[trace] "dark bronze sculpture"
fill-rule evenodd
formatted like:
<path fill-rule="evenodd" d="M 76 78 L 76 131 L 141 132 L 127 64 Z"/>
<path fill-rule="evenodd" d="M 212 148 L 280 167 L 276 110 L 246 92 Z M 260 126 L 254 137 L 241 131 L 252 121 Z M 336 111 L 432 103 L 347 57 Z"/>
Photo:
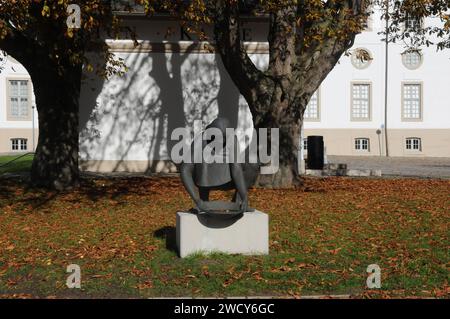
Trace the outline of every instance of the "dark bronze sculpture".
<path fill-rule="evenodd" d="M 200 163 L 182 163 L 180 167 L 181 179 L 187 191 L 197 206 L 193 209 L 198 213 L 205 213 L 210 215 L 235 216 L 251 210 L 248 206 L 248 199 L 247 194 L 250 187 L 254 185 L 259 172 L 259 164 L 248 163 L 248 156 L 245 156 L 245 163 L 237 163 L 236 156 L 239 151 L 237 139 L 235 135 L 231 137 L 235 143 L 227 143 L 227 128 L 230 128 L 229 121 L 224 118 L 216 118 L 213 122 L 208 125 L 206 129 L 212 128 L 220 130 L 222 134 L 223 140 L 222 148 L 218 155 L 223 157 L 223 162 L 208 162 L 203 157 Z M 213 190 L 231 190 L 235 190 L 232 202 L 214 201 L 209 201 L 209 193 Z M 214 141 L 215 136 L 207 137 L 203 138 L 206 130 L 198 137 L 202 139 L 201 149 L 202 151 Z M 235 156 L 232 161 L 227 161 L 232 151 Z M 194 141 L 191 145 L 191 154 L 194 154 Z"/>

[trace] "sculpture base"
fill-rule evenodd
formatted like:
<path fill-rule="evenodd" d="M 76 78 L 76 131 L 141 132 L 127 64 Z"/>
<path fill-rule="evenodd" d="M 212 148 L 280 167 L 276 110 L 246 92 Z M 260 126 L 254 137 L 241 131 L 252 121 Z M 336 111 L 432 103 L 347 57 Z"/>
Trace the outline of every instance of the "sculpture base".
<path fill-rule="evenodd" d="M 256 210 L 252 212 L 246 212 L 234 218 L 224 219 L 205 214 L 195 214 L 188 212 L 178 212 L 176 223 L 176 241 L 179 254 L 182 258 L 195 253 L 209 253 L 216 252 L 234 254 L 257 255 L 269 254 L 269 230 L 268 223 L 269 219 L 267 214 Z"/>

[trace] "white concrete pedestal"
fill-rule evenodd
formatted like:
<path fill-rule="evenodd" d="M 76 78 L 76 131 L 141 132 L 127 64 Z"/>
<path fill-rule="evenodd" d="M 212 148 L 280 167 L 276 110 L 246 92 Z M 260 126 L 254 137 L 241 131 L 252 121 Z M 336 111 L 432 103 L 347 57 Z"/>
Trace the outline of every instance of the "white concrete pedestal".
<path fill-rule="evenodd" d="M 258 255 L 268 254 L 269 250 L 269 230 L 268 223 L 269 219 L 267 214 L 256 210 L 253 212 L 245 212 L 240 219 L 220 219 L 201 214 L 199 215 L 188 212 L 178 212 L 176 222 L 176 239 L 179 255 L 183 258 L 191 254 L 199 252 L 206 253 L 217 252 L 233 254 Z"/>

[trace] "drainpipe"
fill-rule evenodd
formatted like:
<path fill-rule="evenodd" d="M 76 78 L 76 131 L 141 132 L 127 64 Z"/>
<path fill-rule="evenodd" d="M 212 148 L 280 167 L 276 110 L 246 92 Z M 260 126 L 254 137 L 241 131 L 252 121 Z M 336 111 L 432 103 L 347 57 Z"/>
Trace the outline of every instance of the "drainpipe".
<path fill-rule="evenodd" d="M 385 96 L 384 125 L 385 147 L 385 153 L 386 157 L 389 157 L 388 138 L 387 124 L 388 118 L 388 76 L 389 54 L 389 46 L 388 48 L 389 41 L 388 37 L 389 29 L 389 1 L 391 0 L 386 0 L 386 15 L 385 44 Z"/>
<path fill-rule="evenodd" d="M 32 109 L 32 145 L 33 149 L 32 147 L 32 152 L 35 152 L 35 126 L 34 113 L 35 107 L 33 104 Z"/>

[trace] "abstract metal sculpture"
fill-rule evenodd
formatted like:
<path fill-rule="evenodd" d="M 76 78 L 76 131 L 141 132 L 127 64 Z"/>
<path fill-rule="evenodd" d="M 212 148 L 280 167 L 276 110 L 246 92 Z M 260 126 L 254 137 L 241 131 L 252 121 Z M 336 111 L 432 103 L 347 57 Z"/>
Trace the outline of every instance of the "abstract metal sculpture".
<path fill-rule="evenodd" d="M 236 216 L 251 210 L 248 206 L 248 189 L 253 186 L 259 173 L 259 164 L 247 163 L 248 156 L 245 157 L 246 161 L 238 164 L 236 160 L 231 161 L 228 159 L 232 151 L 235 156 L 239 151 L 237 137 L 233 134 L 232 138 L 235 143 L 227 143 L 227 128 L 230 128 L 229 121 L 224 118 L 216 118 L 213 122 L 208 125 L 205 130 L 198 138 L 202 139 L 201 145 L 202 155 L 204 149 L 210 146 L 216 136 L 204 136 L 205 132 L 209 129 L 218 129 L 222 133 L 223 141 L 221 150 L 213 149 L 219 156 L 223 156 L 223 161 L 207 161 L 203 156 L 201 162 L 181 163 L 180 170 L 182 181 L 186 189 L 196 206 L 193 210 L 199 213 L 217 216 Z M 213 190 L 231 190 L 235 190 L 232 202 L 216 201 L 209 201 L 209 193 Z M 191 145 L 191 154 L 193 154 L 195 141 Z M 217 147 L 217 140 L 214 145 Z"/>

